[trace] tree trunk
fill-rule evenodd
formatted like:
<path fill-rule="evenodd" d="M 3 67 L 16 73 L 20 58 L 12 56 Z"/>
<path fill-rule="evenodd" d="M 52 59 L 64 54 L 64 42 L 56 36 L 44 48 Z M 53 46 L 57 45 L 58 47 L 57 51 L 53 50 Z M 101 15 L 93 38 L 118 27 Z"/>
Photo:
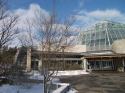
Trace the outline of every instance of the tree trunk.
<path fill-rule="evenodd" d="M 44 82 L 44 93 L 47 93 L 47 83 L 45 79 Z"/>
<path fill-rule="evenodd" d="M 2 50 L 2 45 L 0 43 L 0 54 L 2 54 L 3 48 Z"/>

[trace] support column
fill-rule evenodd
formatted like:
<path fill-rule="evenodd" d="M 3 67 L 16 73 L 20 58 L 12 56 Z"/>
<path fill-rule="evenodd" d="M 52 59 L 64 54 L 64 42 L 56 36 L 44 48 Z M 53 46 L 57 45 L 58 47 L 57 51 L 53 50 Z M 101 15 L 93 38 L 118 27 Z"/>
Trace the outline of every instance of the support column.
<path fill-rule="evenodd" d="M 31 71 L 31 48 L 28 48 L 27 51 L 27 60 L 26 65 L 26 69 L 28 72 Z"/>
<path fill-rule="evenodd" d="M 38 64 L 38 68 L 41 72 L 42 66 L 42 60 L 37 61 L 39 62 Z"/>
<path fill-rule="evenodd" d="M 97 69 L 96 62 L 97 61 L 93 62 L 94 64 L 94 68 L 92 69 L 96 70 Z"/>
<path fill-rule="evenodd" d="M 82 63 L 82 67 L 86 72 L 87 70 L 87 59 L 84 58 Z"/>
<path fill-rule="evenodd" d="M 124 73 L 125 71 L 125 67 L 124 58 L 122 58 L 123 70 Z"/>
<path fill-rule="evenodd" d="M 101 60 L 99 63 L 99 70 L 102 70 L 102 66 L 101 68 L 102 64 L 101 65 L 102 61 Z"/>
<path fill-rule="evenodd" d="M 18 61 L 18 57 L 19 55 L 20 49 L 18 48 L 14 58 L 14 63 L 16 64 L 20 63 L 16 61 Z"/>

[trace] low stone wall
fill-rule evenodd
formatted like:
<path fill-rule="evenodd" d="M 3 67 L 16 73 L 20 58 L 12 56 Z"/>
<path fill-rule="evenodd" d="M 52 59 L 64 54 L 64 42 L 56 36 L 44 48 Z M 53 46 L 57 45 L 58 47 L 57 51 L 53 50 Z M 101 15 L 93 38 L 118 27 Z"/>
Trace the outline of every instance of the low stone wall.
<path fill-rule="evenodd" d="M 58 83 L 55 85 L 60 86 L 62 86 L 58 88 L 54 91 L 51 93 L 67 93 L 70 89 L 70 87 L 71 89 L 70 84 L 64 83 Z"/>

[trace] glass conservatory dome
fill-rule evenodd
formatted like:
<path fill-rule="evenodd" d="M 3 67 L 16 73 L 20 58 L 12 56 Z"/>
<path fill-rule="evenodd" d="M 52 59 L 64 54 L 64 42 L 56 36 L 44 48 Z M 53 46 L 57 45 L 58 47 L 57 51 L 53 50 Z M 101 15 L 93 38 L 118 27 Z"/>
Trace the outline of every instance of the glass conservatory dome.
<path fill-rule="evenodd" d="M 116 40 L 125 38 L 125 24 L 117 23 L 109 21 L 102 21 L 96 24 L 92 27 L 87 29 L 87 30 L 82 32 L 81 34 L 80 32 L 80 36 L 79 36 L 81 44 L 87 45 L 87 51 L 91 51 L 102 50 L 110 50 L 111 48 L 111 46 L 113 42 L 114 41 Z"/>

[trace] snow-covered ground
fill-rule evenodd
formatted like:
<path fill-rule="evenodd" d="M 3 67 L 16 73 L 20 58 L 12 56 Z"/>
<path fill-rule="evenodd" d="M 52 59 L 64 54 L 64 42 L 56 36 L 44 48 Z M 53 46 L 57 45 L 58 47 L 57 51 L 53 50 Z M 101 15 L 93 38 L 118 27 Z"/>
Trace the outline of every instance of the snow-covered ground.
<path fill-rule="evenodd" d="M 26 87 L 23 86 L 19 86 L 15 85 L 17 86 L 11 85 L 4 85 L 0 86 L 0 93 L 43 93 L 43 85 L 41 84 L 35 84 L 27 87 L 25 86 Z"/>
<path fill-rule="evenodd" d="M 0 86 L 0 93 L 43 93 L 43 84 L 33 84 L 29 86 L 25 86 L 11 85 L 4 85 Z M 67 71 L 58 71 L 57 75 L 55 76 L 70 76 L 77 75 L 88 74 L 90 73 L 83 71 L 85 70 L 71 70 Z M 37 71 L 33 71 L 27 74 L 31 75 L 30 76 L 30 80 L 31 79 L 43 80 L 44 77 Z M 57 83 L 59 83 L 59 78 L 57 77 L 55 78 L 54 78 L 52 82 L 56 84 Z M 78 92 L 74 89 L 72 89 L 67 93 L 76 93 Z"/>
<path fill-rule="evenodd" d="M 33 71 L 27 74 L 31 75 L 29 78 L 31 79 L 42 80 L 44 79 L 43 75 L 42 75 L 37 71 Z"/>
<path fill-rule="evenodd" d="M 77 75 L 88 74 L 90 73 L 83 71 L 85 70 L 72 70 L 66 71 L 68 70 L 64 71 L 57 71 L 59 72 L 55 75 L 58 76 L 72 76 Z"/>
<path fill-rule="evenodd" d="M 41 84 L 37 84 L 27 87 L 20 86 L 8 85 L 9 84 L 1 86 L 0 87 L 0 93 L 43 93 L 43 85 Z M 74 89 L 71 89 L 71 91 L 70 89 L 68 93 L 76 93 L 78 92 Z M 59 92 L 54 92 L 57 93 Z"/>
<path fill-rule="evenodd" d="M 85 70 L 67 70 L 63 71 L 58 71 L 58 74 L 56 71 L 55 74 L 52 76 L 70 76 L 79 75 L 88 74 L 90 73 L 83 71 Z M 29 73 L 31 75 L 30 78 L 31 79 L 43 80 L 44 77 L 37 71 L 33 71 Z"/>
<path fill-rule="evenodd" d="M 60 87 L 51 93 L 59 93 L 63 91 L 65 89 L 69 88 L 70 86 L 70 84 L 68 83 L 58 83 L 56 84 L 62 86 Z M 66 93 L 77 93 L 78 91 L 72 88 Z"/>
<path fill-rule="evenodd" d="M 78 91 L 72 88 L 66 93 L 78 93 Z"/>

